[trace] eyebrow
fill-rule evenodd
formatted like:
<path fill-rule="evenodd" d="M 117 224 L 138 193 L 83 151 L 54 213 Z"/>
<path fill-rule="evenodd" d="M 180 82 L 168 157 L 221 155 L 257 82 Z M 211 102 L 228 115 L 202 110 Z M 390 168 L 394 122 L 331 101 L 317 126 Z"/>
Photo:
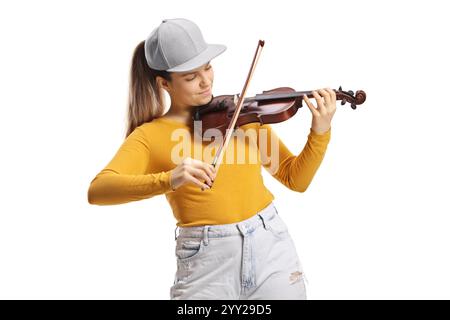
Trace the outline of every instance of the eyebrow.
<path fill-rule="evenodd" d="M 183 77 L 194 74 L 198 73 L 196 72 L 189 72 L 191 73 L 187 73 L 180 75 Z M 205 67 L 208 67 L 210 64 L 210 62 L 208 62 Z"/>

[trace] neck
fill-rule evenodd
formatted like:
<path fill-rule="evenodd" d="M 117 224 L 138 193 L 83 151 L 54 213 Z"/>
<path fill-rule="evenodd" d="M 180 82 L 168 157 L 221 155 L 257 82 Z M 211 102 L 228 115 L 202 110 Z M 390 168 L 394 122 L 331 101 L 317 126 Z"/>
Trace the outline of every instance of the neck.
<path fill-rule="evenodd" d="M 192 110 L 186 109 L 177 108 L 172 105 L 171 106 L 164 116 L 172 119 L 180 121 L 186 123 L 190 123 L 192 120 Z"/>

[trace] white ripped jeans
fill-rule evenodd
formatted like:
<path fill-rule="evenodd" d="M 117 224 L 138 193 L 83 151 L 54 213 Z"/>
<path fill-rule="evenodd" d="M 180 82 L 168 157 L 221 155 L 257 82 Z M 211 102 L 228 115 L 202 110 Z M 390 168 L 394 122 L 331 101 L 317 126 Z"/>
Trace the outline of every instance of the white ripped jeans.
<path fill-rule="evenodd" d="M 281 218 L 273 202 L 250 218 L 237 223 L 217 225 L 210 225 L 191 227 L 180 227 L 178 238 L 175 231 L 176 244 L 175 251 L 177 266 L 174 282 L 170 289 L 170 299 L 213 299 L 217 300 L 226 299 L 234 300 L 279 299 L 306 299 L 305 276 L 303 268 L 298 256 L 295 245 L 289 233 L 287 226 Z"/>

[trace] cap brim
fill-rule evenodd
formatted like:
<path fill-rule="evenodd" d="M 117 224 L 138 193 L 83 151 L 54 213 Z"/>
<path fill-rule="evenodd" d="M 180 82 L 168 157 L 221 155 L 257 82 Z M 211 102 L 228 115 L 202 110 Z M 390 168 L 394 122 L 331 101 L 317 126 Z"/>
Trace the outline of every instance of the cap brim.
<path fill-rule="evenodd" d="M 208 44 L 206 49 L 198 55 L 192 59 L 186 62 L 175 67 L 171 68 L 165 71 L 174 72 L 180 72 L 189 71 L 197 68 L 205 64 L 225 51 L 228 48 L 224 45 L 220 44 Z"/>

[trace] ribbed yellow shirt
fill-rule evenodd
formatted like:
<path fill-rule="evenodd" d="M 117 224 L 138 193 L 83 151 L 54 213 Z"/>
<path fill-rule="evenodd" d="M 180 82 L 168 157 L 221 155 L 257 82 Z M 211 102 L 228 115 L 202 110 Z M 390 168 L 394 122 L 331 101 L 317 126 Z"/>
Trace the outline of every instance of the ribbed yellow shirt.
<path fill-rule="evenodd" d="M 88 192 L 88 203 L 100 205 L 112 205 L 150 198 L 164 193 L 171 207 L 178 226 L 186 227 L 191 226 L 235 223 L 247 219 L 268 205 L 275 197 L 264 185 L 260 167 L 264 167 L 280 182 L 293 191 L 304 192 L 311 182 L 324 157 L 331 134 L 331 129 L 322 134 L 317 134 L 311 129 L 305 146 L 298 156 L 293 155 L 276 134 L 269 124 L 252 123 L 239 127 L 246 132 L 251 128 L 255 133 L 264 128 L 267 135 L 266 156 L 260 157 L 260 135 L 250 135 L 243 138 L 233 135 L 223 157 L 211 189 L 201 190 L 199 186 L 188 183 L 173 191 L 170 184 L 170 171 L 178 165 L 172 161 L 173 150 L 180 147 L 181 140 L 172 138 L 172 134 L 175 129 L 185 129 L 191 132 L 193 128 L 173 119 L 161 117 L 140 125 L 126 138 L 110 162 L 91 181 Z M 266 159 L 273 159 L 271 152 L 272 141 L 277 141 L 279 148 L 279 165 L 272 167 L 273 161 L 265 163 Z M 191 134 L 191 154 L 185 155 L 210 163 L 200 156 L 195 156 L 194 146 L 199 146 Z M 239 151 L 245 149 L 244 161 L 239 161 Z M 256 151 L 257 157 L 256 162 L 249 154 Z M 211 143 L 202 141 L 201 149 Z M 213 156 L 217 149 L 212 149 Z M 275 173 L 272 168 L 277 168 Z M 232 155 L 227 157 L 228 152 Z"/>

